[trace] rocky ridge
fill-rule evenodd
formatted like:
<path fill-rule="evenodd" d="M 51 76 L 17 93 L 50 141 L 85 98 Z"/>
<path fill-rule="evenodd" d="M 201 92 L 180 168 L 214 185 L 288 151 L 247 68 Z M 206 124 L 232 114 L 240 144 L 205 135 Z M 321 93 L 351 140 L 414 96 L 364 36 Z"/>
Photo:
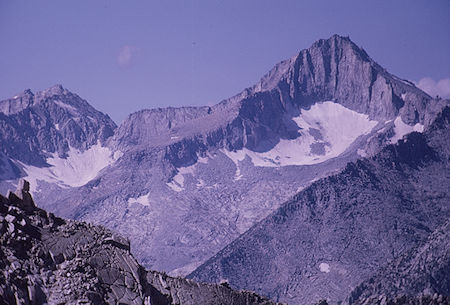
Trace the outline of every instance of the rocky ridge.
<path fill-rule="evenodd" d="M 149 304 L 156 305 L 179 304 L 230 304 L 239 305 L 262 304 L 276 304 L 251 292 L 233 290 L 226 285 L 202 284 L 180 278 L 173 278 L 157 271 L 147 271 L 141 267 L 130 253 L 130 245 L 128 240 L 102 227 L 75 221 L 61 219 L 36 207 L 29 191 L 29 182 L 22 180 L 16 193 L 10 192 L 7 197 L 0 196 L 0 304 Z"/>
<path fill-rule="evenodd" d="M 123 147 L 122 142 L 135 144 L 139 143 L 157 147 L 164 146 L 166 151 L 165 157 L 178 166 L 195 163 L 198 157 L 212 147 L 238 150 L 244 147 L 254 150 L 267 149 L 268 142 L 276 142 L 284 138 L 294 138 L 299 136 L 290 119 L 303 109 L 322 101 L 333 101 L 359 113 L 368 114 L 371 119 L 382 121 L 395 119 L 399 115 L 406 124 L 412 125 L 419 123 L 427 125 L 449 101 L 438 100 L 431 102 L 432 98 L 409 82 L 392 75 L 379 65 L 347 37 L 335 35 L 328 39 L 322 39 L 290 59 L 279 63 L 256 84 L 231 98 L 211 107 L 190 107 L 144 110 L 131 115 L 120 127 L 115 137 L 116 145 Z M 177 154 L 170 154 L 173 149 Z"/>

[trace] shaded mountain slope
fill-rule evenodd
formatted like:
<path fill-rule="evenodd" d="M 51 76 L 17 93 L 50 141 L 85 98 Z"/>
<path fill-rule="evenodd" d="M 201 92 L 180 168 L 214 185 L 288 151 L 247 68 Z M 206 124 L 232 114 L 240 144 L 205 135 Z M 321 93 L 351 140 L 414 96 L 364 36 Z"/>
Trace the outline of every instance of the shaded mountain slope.
<path fill-rule="evenodd" d="M 411 303 L 415 305 L 414 300 L 423 297 L 431 297 L 435 304 L 450 304 L 450 221 L 448 219 L 444 224 L 434 231 L 427 239 L 424 243 L 419 246 L 407 251 L 379 271 L 373 276 L 356 287 L 347 299 L 348 304 L 377 304 L 383 299 L 393 300 L 402 298 L 406 300 L 411 299 Z"/>
<path fill-rule="evenodd" d="M 215 282 L 226 280 L 234 287 L 245 287 L 291 304 L 308 304 L 325 297 L 332 303 L 344 300 L 347 294 L 362 281 L 368 278 L 388 261 L 396 258 L 409 249 L 425 241 L 427 237 L 450 217 L 450 175 L 449 158 L 450 154 L 449 128 L 450 108 L 446 107 L 424 134 L 412 133 L 395 145 L 389 145 L 374 157 L 350 163 L 338 174 L 320 180 L 296 195 L 268 217 L 256 225 L 189 275 L 196 280 Z"/>

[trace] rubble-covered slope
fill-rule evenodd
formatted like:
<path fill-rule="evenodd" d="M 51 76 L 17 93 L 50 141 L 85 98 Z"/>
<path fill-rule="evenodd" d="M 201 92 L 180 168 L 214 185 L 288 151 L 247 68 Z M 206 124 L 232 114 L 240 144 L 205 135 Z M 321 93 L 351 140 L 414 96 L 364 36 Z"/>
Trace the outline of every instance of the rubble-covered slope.
<path fill-rule="evenodd" d="M 425 304 L 427 299 L 431 304 L 450 304 L 450 219 L 431 234 L 424 243 L 407 251 L 384 267 L 373 276 L 356 287 L 347 299 L 347 304 L 362 305 L 371 305 L 380 304 L 382 300 L 390 300 L 399 304 L 417 304 L 419 299 L 423 299 L 422 303 Z"/>
<path fill-rule="evenodd" d="M 180 278 L 173 278 L 155 271 L 147 271 L 141 267 L 130 253 L 130 245 L 128 240 L 100 226 L 95 226 L 80 222 L 62 219 L 36 207 L 29 192 L 29 182 L 21 180 L 18 191 L 9 193 L 7 198 L 0 195 L 0 304 L 148 304 L 156 305 L 179 304 L 232 304 L 237 305 L 270 304 L 274 303 L 251 292 L 231 290 L 227 285 L 203 284 Z"/>

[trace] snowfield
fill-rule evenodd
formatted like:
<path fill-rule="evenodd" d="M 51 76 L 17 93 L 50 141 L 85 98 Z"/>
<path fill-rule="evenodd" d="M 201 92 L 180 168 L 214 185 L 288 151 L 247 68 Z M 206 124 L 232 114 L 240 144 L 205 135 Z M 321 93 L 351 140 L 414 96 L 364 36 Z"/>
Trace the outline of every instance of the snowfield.
<path fill-rule="evenodd" d="M 344 152 L 359 136 L 368 134 L 379 122 L 370 120 L 367 115 L 358 113 L 334 102 L 328 101 L 314 104 L 309 110 L 302 110 L 301 114 L 293 119 L 299 128 L 300 137 L 292 140 L 286 139 L 281 139 L 277 145 L 267 152 L 255 152 L 245 148 L 242 150 L 231 152 L 227 151 L 223 151 L 236 165 L 238 161 L 244 160 L 245 156 L 249 156 L 255 166 L 266 167 L 275 167 L 293 165 L 310 165 L 320 163 L 338 156 Z M 238 171 L 235 175 L 239 176 Z"/>
<path fill-rule="evenodd" d="M 419 123 L 418 123 L 413 126 L 404 123 L 400 116 L 399 116 L 395 119 L 394 124 L 394 131 L 395 135 L 391 138 L 390 143 L 394 144 L 399 141 L 398 140 L 402 139 L 405 135 L 414 131 L 421 132 L 423 132 L 424 127 L 425 126 Z"/>
<path fill-rule="evenodd" d="M 37 191 L 38 181 L 45 181 L 51 183 L 55 183 L 62 187 L 78 187 L 84 185 L 96 177 L 101 170 L 114 163 L 117 159 L 121 157 L 122 153 L 118 151 L 113 153 L 108 147 L 102 147 L 100 143 L 95 144 L 87 150 L 82 152 L 74 148 L 70 147 L 67 158 L 60 158 L 57 153 L 53 153 L 51 157 L 45 161 L 51 166 L 42 168 L 24 164 L 19 161 L 27 175 L 25 179 L 29 180 L 32 187 L 32 191 Z"/>

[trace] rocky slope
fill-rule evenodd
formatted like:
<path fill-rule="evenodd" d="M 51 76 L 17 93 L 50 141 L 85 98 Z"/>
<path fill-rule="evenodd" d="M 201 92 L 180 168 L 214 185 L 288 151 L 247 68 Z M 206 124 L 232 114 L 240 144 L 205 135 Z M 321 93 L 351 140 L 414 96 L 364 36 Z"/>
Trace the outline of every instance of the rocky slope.
<path fill-rule="evenodd" d="M 356 287 L 346 300 L 348 304 L 376 304 L 380 303 L 382 299 L 389 300 L 401 299 L 401 298 L 414 300 L 427 297 L 434 301 L 435 304 L 441 304 L 450 303 L 450 219 L 431 234 L 424 243 L 407 251 L 379 271 L 373 276 Z"/>
<path fill-rule="evenodd" d="M 448 106 L 427 129 L 424 133 L 412 133 L 395 145 L 389 145 L 373 157 L 350 163 L 338 174 L 319 180 L 293 197 L 272 214 L 256 225 L 201 266 L 190 275 L 193 279 L 212 282 L 226 280 L 234 287 L 246 287 L 275 299 L 294 304 L 310 304 L 324 297 L 333 304 L 344 300 L 348 293 L 362 281 L 370 277 L 388 261 L 398 258 L 411 248 L 425 242 L 430 234 L 446 222 L 450 216 L 449 198 L 450 190 L 450 142 L 448 137 L 450 126 L 450 110 Z M 373 290 L 375 295 L 383 294 L 389 283 L 399 286 L 390 287 L 387 291 L 410 293 L 410 284 L 417 292 L 433 296 L 434 290 L 427 291 L 424 279 L 429 280 L 431 276 L 438 283 L 435 287 L 447 286 L 438 293 L 448 293 L 448 242 L 444 238 L 441 245 L 438 238 L 435 244 L 427 245 L 438 251 L 435 258 L 427 246 L 412 260 L 411 273 L 385 279 L 382 274 L 372 286 L 370 281 L 354 294 L 363 298 Z M 415 260 L 428 259 L 433 269 L 420 268 L 424 265 L 414 266 Z M 440 275 L 434 278 L 434 270 Z M 393 263 L 396 267 L 402 260 Z"/>
<path fill-rule="evenodd" d="M 173 278 L 155 271 L 147 271 L 141 267 L 130 253 L 130 245 L 128 240 L 101 227 L 75 221 L 61 219 L 36 207 L 29 192 L 29 183 L 22 180 L 17 191 L 8 195 L 8 199 L 0 195 L 0 304 L 149 304 L 156 305 L 179 304 L 230 304 L 239 305 L 262 304 L 276 304 L 253 293 L 244 291 L 235 291 L 224 285 L 202 284 L 180 278 Z"/>
<path fill-rule="evenodd" d="M 61 216 L 102 224 L 129 237 L 136 256 L 143 265 L 176 274 L 188 273 L 273 211 L 283 202 L 316 179 L 326 176 L 362 156 L 371 155 L 390 142 L 395 142 L 408 132 L 421 131 L 448 101 L 432 99 L 413 85 L 390 74 L 377 64 L 348 38 L 336 35 L 326 40 L 321 40 L 292 58 L 277 65 L 254 86 L 229 99 L 211 107 L 188 107 L 145 110 L 132 114 L 112 133 L 93 133 L 93 141 L 81 137 L 83 145 L 70 142 L 74 133 L 62 134 L 61 143 L 69 143 L 72 148 L 61 154 L 40 153 L 39 162 L 44 158 L 46 165 L 21 161 L 13 150 L 0 155 L 0 169 L 4 173 L 0 188 L 4 190 L 17 182 L 10 177 L 23 176 L 32 181 L 34 196 L 43 207 Z M 18 116 L 24 121 L 29 106 L 19 98 L 3 104 L 3 116 L 7 119 Z M 66 93 L 47 93 L 52 101 L 63 101 L 67 107 L 76 96 L 62 90 Z M 43 127 L 21 137 L 24 143 L 33 142 Z M 106 130 L 112 130 L 114 126 L 100 119 Z M 78 117 L 72 113 L 71 121 L 79 122 Z M 48 105 L 62 105 L 49 100 Z M 5 135 L 9 125 L 5 123 Z M 96 125 L 95 131 L 103 129 Z"/>

